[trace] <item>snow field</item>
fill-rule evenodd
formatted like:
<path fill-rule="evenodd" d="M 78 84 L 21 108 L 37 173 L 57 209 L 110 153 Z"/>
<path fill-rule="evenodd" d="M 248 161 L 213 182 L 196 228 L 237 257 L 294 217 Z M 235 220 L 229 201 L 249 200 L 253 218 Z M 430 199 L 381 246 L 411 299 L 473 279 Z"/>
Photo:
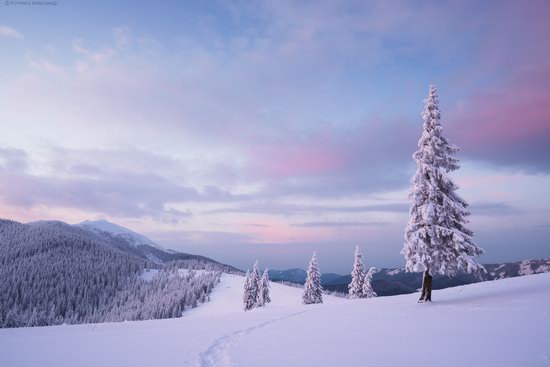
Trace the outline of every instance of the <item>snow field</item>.
<path fill-rule="evenodd" d="M 24 366 L 148 366 L 405 366 L 550 366 L 550 274 L 538 274 L 433 291 L 434 304 L 417 304 L 418 294 L 366 299 L 348 300 L 324 295 L 324 304 L 301 305 L 301 289 L 271 283 L 271 304 L 245 312 L 242 308 L 243 277 L 225 274 L 212 293 L 210 302 L 184 313 L 183 318 L 133 322 L 44 327 L 0 330 L 0 366 Z"/>

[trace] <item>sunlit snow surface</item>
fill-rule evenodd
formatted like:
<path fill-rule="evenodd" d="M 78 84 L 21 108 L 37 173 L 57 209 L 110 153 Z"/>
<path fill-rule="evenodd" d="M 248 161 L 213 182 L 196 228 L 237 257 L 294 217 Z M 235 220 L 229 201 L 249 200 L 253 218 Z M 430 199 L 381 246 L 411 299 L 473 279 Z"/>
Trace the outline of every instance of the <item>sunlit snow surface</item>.
<path fill-rule="evenodd" d="M 212 295 L 212 301 L 186 313 L 179 319 L 102 324 L 13 329 L 0 329 L 0 366 L 22 366 L 148 366 L 411 366 L 550 366 L 550 274 L 538 274 L 434 291 L 432 304 L 416 304 L 417 294 L 362 300 L 348 300 L 325 296 L 325 304 L 301 306 L 301 289 L 272 284 L 272 303 L 265 308 L 244 312 L 241 306 L 243 277 L 224 275 Z"/>

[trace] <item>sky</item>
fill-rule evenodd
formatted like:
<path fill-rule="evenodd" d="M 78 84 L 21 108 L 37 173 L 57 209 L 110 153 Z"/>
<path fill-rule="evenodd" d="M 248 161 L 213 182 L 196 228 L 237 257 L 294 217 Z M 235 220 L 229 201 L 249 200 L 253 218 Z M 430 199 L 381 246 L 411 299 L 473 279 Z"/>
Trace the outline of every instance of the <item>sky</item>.
<path fill-rule="evenodd" d="M 103 218 L 144 234 L 167 248 L 204 255 L 246 269 L 258 258 L 260 265 L 278 269 L 306 267 L 312 252 L 316 249 L 321 272 L 350 272 L 355 245 L 361 247 L 367 266 L 403 267 L 402 246 L 409 205 L 407 193 L 416 166 L 411 156 L 423 129 L 420 114 L 430 83 L 438 86 L 444 136 L 459 147 L 460 170 L 451 173 L 462 197 L 471 204 L 471 227 L 478 245 L 487 251 L 479 260 L 486 263 L 550 257 L 550 12 L 549 1 L 224 1 L 58 1 L 43 5 L 14 1 L 0 3 L 0 217 L 24 222 L 52 219 L 73 223 Z"/>

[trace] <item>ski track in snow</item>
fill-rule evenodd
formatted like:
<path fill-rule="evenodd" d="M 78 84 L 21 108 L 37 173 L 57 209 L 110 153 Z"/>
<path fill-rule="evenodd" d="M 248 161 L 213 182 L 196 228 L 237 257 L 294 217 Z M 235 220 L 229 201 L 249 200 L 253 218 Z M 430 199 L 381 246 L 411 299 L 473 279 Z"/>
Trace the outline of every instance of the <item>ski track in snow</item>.
<path fill-rule="evenodd" d="M 224 335 L 214 340 L 210 347 L 199 355 L 199 365 L 202 367 L 233 367 L 236 365 L 232 363 L 229 353 L 229 349 L 234 345 L 240 341 L 243 336 L 274 323 L 303 314 L 309 310 L 293 313 L 282 317 L 270 320 L 248 328 L 235 331 Z"/>

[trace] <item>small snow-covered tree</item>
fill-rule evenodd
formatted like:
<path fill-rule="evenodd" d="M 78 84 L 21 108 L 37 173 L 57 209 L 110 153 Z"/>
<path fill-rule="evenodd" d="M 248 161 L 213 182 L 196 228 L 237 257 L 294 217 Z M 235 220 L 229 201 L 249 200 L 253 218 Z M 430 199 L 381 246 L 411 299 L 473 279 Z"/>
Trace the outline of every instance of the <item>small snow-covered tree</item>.
<path fill-rule="evenodd" d="M 371 283 L 373 275 L 378 271 L 375 267 L 371 267 L 367 272 L 365 275 L 362 287 L 362 297 L 367 298 L 372 298 L 377 296 L 376 291 L 375 293 L 373 289 Z"/>
<path fill-rule="evenodd" d="M 251 310 L 251 309 L 255 307 L 256 301 L 256 295 L 252 288 L 251 275 L 249 271 L 247 270 L 245 278 L 244 286 L 243 301 L 243 306 L 245 311 Z"/>
<path fill-rule="evenodd" d="M 353 299 L 358 298 L 363 298 L 363 292 L 362 292 L 365 275 L 362 259 L 362 255 L 357 245 L 355 252 L 354 262 L 353 269 L 351 274 L 352 278 L 351 282 L 348 286 L 349 290 L 348 297 Z"/>
<path fill-rule="evenodd" d="M 270 295 L 269 296 L 270 291 L 268 271 L 267 267 L 264 271 L 260 281 L 259 291 L 258 295 L 258 299 L 257 303 L 259 307 L 263 306 L 267 303 L 271 302 Z"/>
<path fill-rule="evenodd" d="M 302 299 L 304 304 L 314 304 L 323 302 L 322 297 L 322 289 L 320 277 L 320 273 L 318 267 L 316 259 L 316 253 L 314 252 L 308 267 L 306 281 L 305 285 Z"/>
<path fill-rule="evenodd" d="M 431 85 L 422 115 L 423 121 L 423 132 L 418 144 L 419 149 L 412 155 L 417 165 L 417 170 L 412 179 L 412 186 L 409 192 L 409 198 L 412 203 L 410 210 L 410 218 L 406 227 L 404 248 L 401 252 L 406 260 L 406 270 L 412 272 L 424 272 L 424 285 L 428 285 L 429 290 L 423 289 L 431 295 L 431 275 L 436 273 L 452 276 L 461 270 L 470 273 L 484 271 L 483 267 L 474 259 L 485 252 L 474 244 L 472 231 L 466 227 L 470 213 L 467 209 L 468 203 L 455 192 L 458 188 L 447 173 L 459 169 L 458 159 L 453 156 L 458 151 L 457 147 L 449 143 L 442 133 L 437 89 Z M 423 293 L 422 299 L 426 300 Z"/>
<path fill-rule="evenodd" d="M 256 307 L 259 305 L 260 295 L 260 290 L 261 282 L 260 273 L 258 269 L 258 261 L 256 261 L 251 272 L 247 270 L 244 287 L 244 292 L 243 297 L 244 307 L 245 311 Z"/>
<path fill-rule="evenodd" d="M 251 292 L 253 296 L 255 301 L 254 303 L 257 304 L 259 298 L 260 286 L 261 277 L 260 274 L 258 267 L 258 261 L 255 261 L 252 272 L 251 271 L 250 278 L 250 282 Z"/>

